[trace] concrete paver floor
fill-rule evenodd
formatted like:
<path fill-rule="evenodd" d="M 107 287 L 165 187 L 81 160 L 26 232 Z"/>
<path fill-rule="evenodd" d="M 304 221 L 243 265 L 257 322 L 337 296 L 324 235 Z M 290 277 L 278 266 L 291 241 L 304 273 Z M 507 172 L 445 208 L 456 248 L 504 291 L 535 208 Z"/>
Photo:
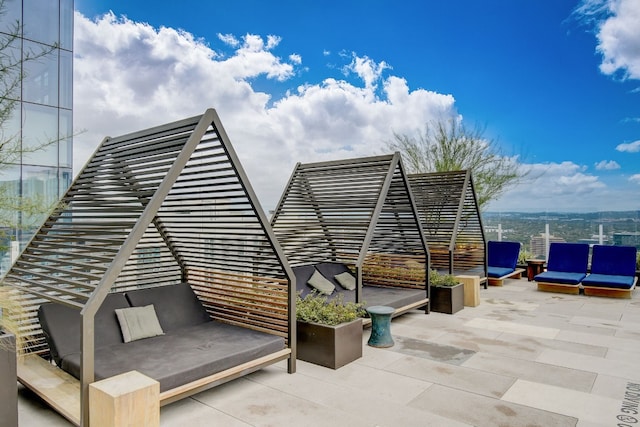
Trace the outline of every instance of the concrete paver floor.
<path fill-rule="evenodd" d="M 396 345 L 386 349 L 367 347 L 369 329 L 363 332 L 363 358 L 335 371 L 299 361 L 297 373 L 288 375 L 284 362 L 162 408 L 161 425 L 166 427 L 203 426 L 482 426 L 492 427 L 573 426 L 579 427 L 640 425 L 640 295 L 637 290 L 631 300 L 626 300 L 537 292 L 535 283 L 524 280 L 506 280 L 504 286 L 481 289 L 481 305 L 466 308 L 454 315 L 413 311 L 393 320 L 391 327 Z M 21 427 L 70 425 L 45 406 L 28 390 L 21 389 L 19 397 L 19 421 Z"/>

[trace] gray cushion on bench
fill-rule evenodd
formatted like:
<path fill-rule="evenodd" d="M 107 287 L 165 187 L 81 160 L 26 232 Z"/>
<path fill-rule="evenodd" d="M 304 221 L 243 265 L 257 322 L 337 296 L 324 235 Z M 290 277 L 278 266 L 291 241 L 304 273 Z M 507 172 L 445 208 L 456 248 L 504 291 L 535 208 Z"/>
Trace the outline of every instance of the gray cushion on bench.
<path fill-rule="evenodd" d="M 241 327 L 225 324 L 214 320 L 197 325 L 175 330 L 170 334 L 102 348 L 95 354 L 95 372 L 97 380 L 132 370 L 136 370 L 160 382 L 160 390 L 165 391 L 286 348 L 284 338 Z M 80 368 L 80 353 L 67 356 L 63 361 L 62 369 L 79 378 Z"/>
<path fill-rule="evenodd" d="M 80 352 L 81 322 L 80 310 L 75 308 L 57 303 L 45 303 L 40 306 L 38 313 L 40 323 L 54 360 L 59 366 L 62 359 L 72 353 Z M 97 313 L 94 320 L 95 336 L 95 347 L 123 343 L 120 328 L 114 309 L 130 307 L 123 294 L 108 294 Z"/>
<path fill-rule="evenodd" d="M 181 284 L 144 289 L 126 292 L 126 297 L 131 305 L 140 307 L 153 304 L 161 326 L 165 333 L 188 326 L 196 325 L 211 320 L 208 314 L 189 285 L 185 283 Z"/>

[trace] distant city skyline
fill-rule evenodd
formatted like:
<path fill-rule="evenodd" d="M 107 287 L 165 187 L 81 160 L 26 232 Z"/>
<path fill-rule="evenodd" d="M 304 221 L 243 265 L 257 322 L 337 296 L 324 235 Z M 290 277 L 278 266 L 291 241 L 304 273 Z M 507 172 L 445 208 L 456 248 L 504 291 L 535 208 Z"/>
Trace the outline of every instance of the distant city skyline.
<path fill-rule="evenodd" d="M 496 140 L 506 154 L 519 154 L 519 160 L 531 171 L 526 180 L 487 207 L 493 211 L 554 211 L 571 212 L 640 209 L 640 101 L 640 0 L 603 0 L 520 2 L 457 0 L 450 2 L 367 1 L 310 3 L 287 0 L 275 3 L 254 0 L 226 3 L 158 0 L 151 8 L 144 2 L 109 2 L 105 0 L 75 0 L 74 110 L 76 127 L 87 131 L 75 139 L 74 169 L 76 174 L 105 135 L 113 136 L 201 113 L 208 107 L 216 108 L 265 210 L 274 208 L 296 163 L 382 154 L 395 133 L 416 135 L 429 121 L 456 117 L 469 126 L 486 126 L 485 136 Z"/>

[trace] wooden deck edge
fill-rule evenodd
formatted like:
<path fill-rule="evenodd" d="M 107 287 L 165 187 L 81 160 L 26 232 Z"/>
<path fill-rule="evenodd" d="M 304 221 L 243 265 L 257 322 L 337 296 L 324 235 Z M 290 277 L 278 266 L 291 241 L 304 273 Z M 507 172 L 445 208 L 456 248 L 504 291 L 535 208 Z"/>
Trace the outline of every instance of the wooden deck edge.
<path fill-rule="evenodd" d="M 537 282 L 537 287 L 538 291 L 550 292 L 570 294 L 579 294 L 580 290 L 580 285 L 561 284 L 545 282 Z"/>
<path fill-rule="evenodd" d="M 18 381 L 33 392 L 42 399 L 57 412 L 69 421 L 77 426 L 80 426 L 80 415 L 81 411 L 80 398 L 80 381 L 66 372 L 37 355 L 27 355 L 20 359 L 18 365 Z"/>
<path fill-rule="evenodd" d="M 279 361 L 288 359 L 291 354 L 291 349 L 287 348 L 282 350 L 220 372 L 169 390 L 160 393 L 160 407 L 168 404 L 232 380 L 263 368 Z"/>
<path fill-rule="evenodd" d="M 420 300 L 410 304 L 397 308 L 392 315 L 392 318 L 399 316 L 411 310 L 419 308 L 427 305 L 429 301 L 428 297 Z M 371 319 L 368 317 L 362 319 L 363 321 L 363 328 L 367 328 L 371 326 Z"/>
<path fill-rule="evenodd" d="M 80 387 L 80 381 L 66 372 L 37 355 L 27 355 L 18 362 L 18 381 L 32 391 L 47 403 L 53 409 L 76 426 L 80 425 L 81 402 Z M 277 362 L 291 357 L 291 349 L 287 348 L 268 355 L 164 392 L 160 393 L 160 407 L 258 370 Z"/>

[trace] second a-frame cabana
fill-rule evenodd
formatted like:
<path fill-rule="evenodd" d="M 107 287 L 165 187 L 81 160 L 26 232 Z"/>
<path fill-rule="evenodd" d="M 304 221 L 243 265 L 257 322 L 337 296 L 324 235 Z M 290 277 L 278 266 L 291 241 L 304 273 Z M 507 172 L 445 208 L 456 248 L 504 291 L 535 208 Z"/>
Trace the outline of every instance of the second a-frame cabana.
<path fill-rule="evenodd" d="M 288 360 L 288 372 L 295 372 L 295 278 L 214 109 L 201 115 L 103 141 L 65 195 L 59 208 L 50 215 L 2 281 L 24 308 L 21 327 L 29 344 L 28 353 L 19 367 L 19 380 L 75 424 L 89 425 L 89 385 L 96 380 L 134 369 L 158 381 L 160 406 L 282 360 Z M 144 324 L 142 328 L 135 328 L 130 316 Z M 56 365 L 45 360 L 51 356 Z"/>
<path fill-rule="evenodd" d="M 429 245 L 432 268 L 455 275 L 474 275 L 479 277 L 486 287 L 487 270 L 486 241 L 471 172 L 467 170 L 416 174 L 409 175 L 409 180 L 420 217 L 425 237 Z"/>
<path fill-rule="evenodd" d="M 347 301 L 363 302 L 367 305 L 386 305 L 395 308 L 398 314 L 415 307 L 424 307 L 429 311 L 427 282 L 429 259 L 429 253 L 420 225 L 417 211 L 408 185 L 399 153 L 389 155 L 296 165 L 271 220 L 273 229 L 296 275 L 298 290 L 303 296 L 313 291 L 307 282 L 316 271 L 334 284 L 335 290 L 329 297 L 339 294 Z M 349 271 L 355 276 L 355 290 L 346 289 L 336 281 L 336 276 Z"/>

